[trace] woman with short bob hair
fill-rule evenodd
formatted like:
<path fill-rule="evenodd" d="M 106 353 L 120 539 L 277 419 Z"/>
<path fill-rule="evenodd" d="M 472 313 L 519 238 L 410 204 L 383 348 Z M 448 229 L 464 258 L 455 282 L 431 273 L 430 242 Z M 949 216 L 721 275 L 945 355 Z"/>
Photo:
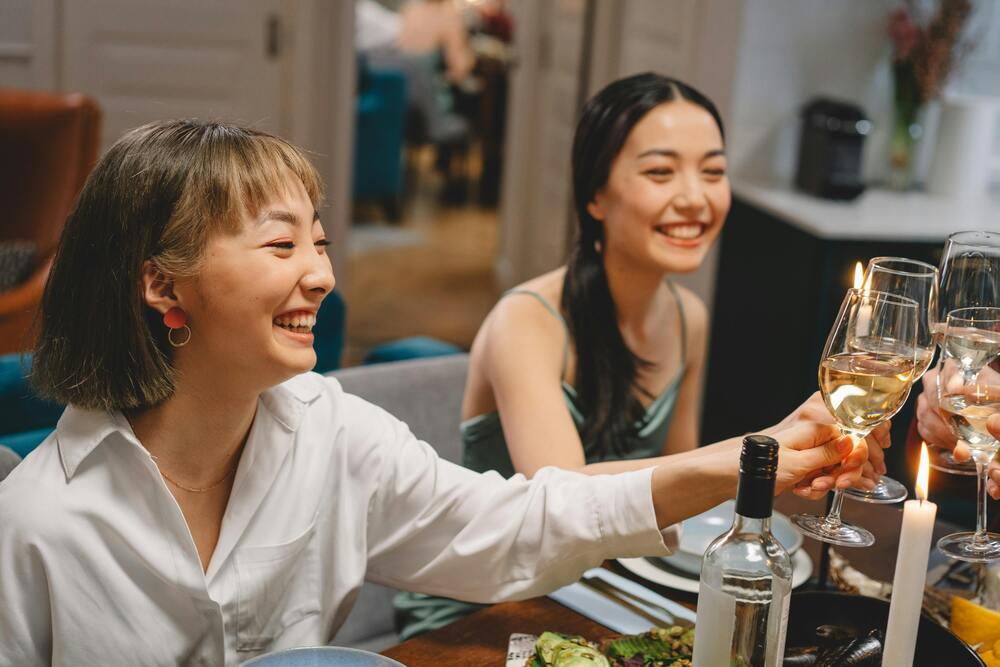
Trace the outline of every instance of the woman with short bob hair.
<path fill-rule="evenodd" d="M 149 124 L 125 135 L 101 158 L 65 228 L 45 297 L 34 380 L 45 395 L 69 404 L 54 433 L 0 484 L 0 665 L 164 664 L 233 665 L 268 650 L 328 643 L 344 620 L 363 581 L 477 602 L 531 597 L 569 583 L 607 557 L 664 555 L 676 541 L 676 523 L 735 494 L 739 449 L 738 438 L 672 457 L 669 464 L 595 478 L 549 467 L 529 479 L 477 473 L 445 462 L 390 414 L 342 391 L 336 380 L 308 372 L 315 363 L 311 330 L 319 305 L 335 284 L 319 217 L 320 190 L 316 173 L 296 147 L 268 134 L 220 123 L 174 121 Z M 851 446 L 832 426 L 800 420 L 774 434 L 782 445 L 777 486 L 781 491 L 844 459 Z"/>

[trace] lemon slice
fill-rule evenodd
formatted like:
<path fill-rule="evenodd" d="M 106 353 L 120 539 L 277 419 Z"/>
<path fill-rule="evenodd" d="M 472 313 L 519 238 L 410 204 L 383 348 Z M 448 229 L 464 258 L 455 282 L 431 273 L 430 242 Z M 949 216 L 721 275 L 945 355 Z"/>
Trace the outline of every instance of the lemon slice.
<path fill-rule="evenodd" d="M 995 645 L 1000 641 L 1000 613 L 988 609 L 958 596 L 953 596 L 952 601 L 950 626 L 952 631 L 965 642 L 974 646 L 979 644 L 987 650 L 983 653 L 991 653 L 995 662 L 987 664 L 1000 666 L 1000 653 Z"/>

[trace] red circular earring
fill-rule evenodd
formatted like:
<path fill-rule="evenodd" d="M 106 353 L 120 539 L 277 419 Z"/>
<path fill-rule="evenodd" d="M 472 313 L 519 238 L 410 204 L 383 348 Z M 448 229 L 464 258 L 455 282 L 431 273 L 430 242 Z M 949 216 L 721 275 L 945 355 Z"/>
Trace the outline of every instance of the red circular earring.
<path fill-rule="evenodd" d="M 190 341 L 191 335 L 191 331 L 187 324 L 187 316 L 184 310 L 176 306 L 171 308 L 164 314 L 163 321 L 168 330 L 168 340 L 171 345 L 175 347 L 181 347 L 185 345 Z M 175 341 L 173 336 L 174 332 L 181 329 L 185 329 L 187 335 L 180 341 Z"/>
<path fill-rule="evenodd" d="M 171 308 L 164 314 L 163 318 L 164 324 L 170 329 L 178 329 L 184 327 L 187 321 L 187 316 L 184 310 L 176 306 Z"/>

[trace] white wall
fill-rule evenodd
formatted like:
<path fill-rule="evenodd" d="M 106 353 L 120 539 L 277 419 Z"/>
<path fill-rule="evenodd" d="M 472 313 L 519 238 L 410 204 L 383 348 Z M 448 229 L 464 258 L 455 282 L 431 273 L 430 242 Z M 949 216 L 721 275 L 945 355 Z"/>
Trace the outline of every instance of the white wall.
<path fill-rule="evenodd" d="M 816 95 L 829 95 L 859 104 L 873 120 L 876 128 L 866 143 L 865 168 L 868 177 L 877 179 L 884 174 L 891 114 L 891 46 L 886 30 L 888 13 L 898 4 L 893 0 L 744 0 L 742 28 L 733 95 L 729 152 L 736 171 L 755 179 L 790 182 L 794 173 L 798 144 L 798 115 L 802 105 Z M 976 47 L 965 58 L 953 84 L 955 91 L 1000 96 L 1000 0 L 974 0 L 975 10 L 967 25 Z M 935 109 L 929 110 L 926 136 L 918 155 L 918 173 L 925 171 L 934 145 Z"/>

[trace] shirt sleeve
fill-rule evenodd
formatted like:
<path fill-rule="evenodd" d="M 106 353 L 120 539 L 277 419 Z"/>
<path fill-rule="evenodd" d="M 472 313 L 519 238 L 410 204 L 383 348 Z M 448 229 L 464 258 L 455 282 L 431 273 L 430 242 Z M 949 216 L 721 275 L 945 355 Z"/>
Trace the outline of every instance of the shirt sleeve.
<path fill-rule="evenodd" d="M 651 490 L 652 468 L 618 475 L 589 476 L 555 468 L 544 468 L 529 481 L 519 474 L 508 480 L 495 472 L 477 473 L 440 459 L 429 445 L 416 439 L 406 426 L 383 410 L 345 394 L 352 420 L 358 424 L 358 441 L 349 445 L 367 453 L 375 484 L 368 507 L 368 579 L 398 588 L 478 602 L 520 599 L 547 593 L 578 579 L 581 573 L 608 558 L 665 555 L 677 544 L 678 531 L 671 527 L 661 533 L 656 523 Z"/>
<path fill-rule="evenodd" d="M 32 543 L 30 527 L 32 514 L 30 507 L 16 508 L 18 496 L 28 505 L 30 496 L 25 493 L 14 495 L 12 483 L 0 488 L 0 578 L 0 667 L 16 667 L 51 664 L 52 651 L 50 602 L 47 575 L 39 551 Z"/>

